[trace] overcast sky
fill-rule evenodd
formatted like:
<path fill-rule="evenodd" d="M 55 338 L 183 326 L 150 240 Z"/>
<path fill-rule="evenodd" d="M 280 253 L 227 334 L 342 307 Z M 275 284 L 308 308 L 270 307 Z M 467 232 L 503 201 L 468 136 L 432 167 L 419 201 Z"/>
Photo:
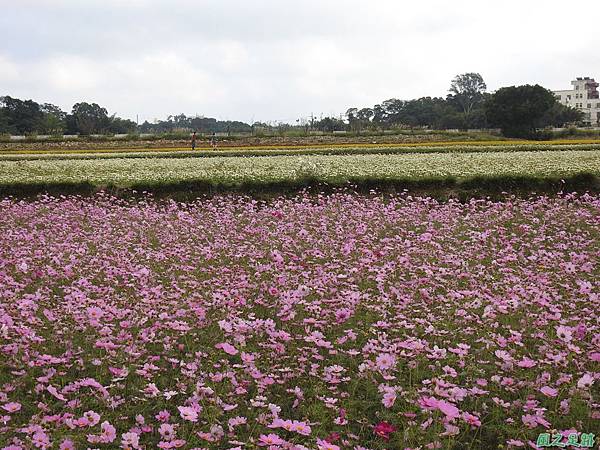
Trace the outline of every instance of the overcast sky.
<path fill-rule="evenodd" d="M 303 116 L 340 114 L 350 107 L 371 106 L 389 98 L 409 99 L 424 96 L 446 96 L 451 79 L 458 73 L 481 72 L 491 91 L 506 85 L 539 83 L 551 89 L 568 89 L 573 76 L 600 77 L 600 29 L 597 25 L 598 8 L 555 0 L 423 0 L 415 1 L 385 0 L 41 0 L 0 0 L 0 94 L 53 103 L 68 111 L 76 101 L 96 102 L 122 117 L 148 120 L 182 112 L 226 119 L 292 122 Z"/>

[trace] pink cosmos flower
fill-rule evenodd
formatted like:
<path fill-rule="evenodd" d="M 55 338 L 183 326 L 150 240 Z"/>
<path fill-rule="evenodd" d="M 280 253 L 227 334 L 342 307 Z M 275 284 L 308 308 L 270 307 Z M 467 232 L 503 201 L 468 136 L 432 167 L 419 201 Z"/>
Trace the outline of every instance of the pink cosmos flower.
<path fill-rule="evenodd" d="M 237 416 L 228 420 L 228 425 L 230 430 L 233 430 L 233 428 L 247 423 L 247 419 L 244 417 Z"/>
<path fill-rule="evenodd" d="M 311 434 L 311 427 L 307 424 L 305 422 L 293 421 L 291 430 L 297 432 L 297 433 L 302 435 L 307 436 Z"/>
<path fill-rule="evenodd" d="M 179 406 L 178 409 L 182 418 L 182 419 L 187 420 L 191 422 L 197 422 L 198 420 L 198 413 L 194 408 L 182 406 Z"/>
<path fill-rule="evenodd" d="M 282 428 L 288 431 L 292 431 L 293 422 L 290 420 L 286 420 L 276 417 L 273 421 L 269 426 L 269 428 Z"/>
<path fill-rule="evenodd" d="M 437 406 L 437 407 L 441 412 L 445 414 L 447 418 L 451 420 L 460 416 L 459 411 L 457 407 L 450 403 L 443 400 L 439 400 Z"/>
<path fill-rule="evenodd" d="M 93 320 L 98 320 L 103 316 L 104 312 L 101 308 L 97 307 L 88 307 L 87 310 L 88 317 Z"/>
<path fill-rule="evenodd" d="M 446 423 L 444 424 L 445 432 L 444 432 L 439 435 L 444 436 L 454 436 L 460 433 L 460 428 L 457 426 L 450 423 Z"/>
<path fill-rule="evenodd" d="M 19 411 L 20 410 L 22 405 L 20 403 L 16 402 L 11 402 L 3 405 L 2 408 L 6 411 L 10 413 L 14 413 Z"/>
<path fill-rule="evenodd" d="M 121 444 L 122 448 L 127 450 L 134 449 L 139 449 L 139 436 L 137 433 L 130 432 L 122 434 L 122 439 Z"/>
<path fill-rule="evenodd" d="M 73 442 L 69 439 L 66 439 L 60 444 L 59 449 L 60 450 L 76 450 L 76 448 Z"/>
<path fill-rule="evenodd" d="M 281 445 L 285 443 L 285 441 L 275 434 L 270 434 L 266 435 L 262 434 L 261 436 L 260 434 L 258 445 L 261 446 L 274 446 Z"/>
<path fill-rule="evenodd" d="M 93 411 L 88 411 L 83 414 L 83 418 L 87 419 L 88 426 L 92 427 L 93 426 L 94 426 L 100 422 L 100 415 L 97 413 Z"/>
<path fill-rule="evenodd" d="M 169 411 L 165 410 L 163 410 L 156 414 L 155 418 L 160 422 L 168 422 L 170 418 L 170 414 Z"/>
<path fill-rule="evenodd" d="M 538 426 L 538 422 L 536 417 L 535 415 L 531 415 L 527 414 L 529 415 L 523 415 L 522 418 L 522 422 L 529 428 L 534 428 Z"/>
<path fill-rule="evenodd" d="M 93 435 L 91 434 L 87 436 L 88 442 L 93 443 L 105 443 L 103 444 L 112 443 L 116 438 L 116 431 L 115 427 L 111 425 L 108 421 L 104 421 L 101 425 L 101 435 Z"/>
<path fill-rule="evenodd" d="M 586 389 L 590 388 L 593 384 L 594 382 L 594 378 L 591 374 L 587 373 L 586 373 L 579 379 L 577 383 L 577 387 L 580 389 Z"/>
<path fill-rule="evenodd" d="M 162 438 L 168 441 L 170 441 L 174 439 L 176 435 L 175 429 L 173 425 L 165 423 L 162 423 L 159 428 L 158 431 Z"/>
<path fill-rule="evenodd" d="M 589 358 L 591 361 L 600 362 L 600 352 L 592 352 L 594 353 L 590 353 Z"/>
<path fill-rule="evenodd" d="M 557 337 L 561 340 L 566 342 L 570 342 L 572 339 L 572 331 L 571 327 L 561 326 L 556 326 L 556 331 Z"/>
<path fill-rule="evenodd" d="M 436 409 L 438 406 L 438 400 L 434 397 L 423 397 L 418 400 L 419 405 L 424 409 L 429 410 Z"/>
<path fill-rule="evenodd" d="M 382 402 L 385 407 L 389 408 L 393 407 L 397 397 L 396 393 L 393 391 L 389 391 L 384 394 Z"/>
<path fill-rule="evenodd" d="M 493 353 L 500 359 L 506 362 L 511 362 L 513 358 L 512 357 L 507 351 L 501 350 L 497 350 Z"/>
<path fill-rule="evenodd" d="M 537 363 L 533 360 L 529 358 L 525 357 L 522 360 L 517 363 L 517 366 L 524 368 L 531 368 L 537 365 Z"/>
<path fill-rule="evenodd" d="M 113 442 L 116 438 L 116 436 L 117 436 L 115 427 L 108 422 L 109 421 L 104 421 L 101 425 L 101 430 L 102 442 L 105 443 L 109 443 Z"/>
<path fill-rule="evenodd" d="M 58 392 L 57 388 L 51 385 L 50 384 L 47 388 L 47 391 L 52 395 L 59 400 L 64 401 L 66 401 L 66 399 L 62 394 Z"/>
<path fill-rule="evenodd" d="M 548 386 L 545 386 L 540 389 L 540 390 L 543 394 L 549 397 L 556 397 L 558 394 L 558 390 Z"/>
<path fill-rule="evenodd" d="M 317 438 L 317 446 L 318 450 L 340 450 L 340 447 L 336 445 L 329 443 L 328 441 Z"/>
<path fill-rule="evenodd" d="M 37 448 L 47 449 L 50 448 L 51 444 L 49 436 L 43 431 L 39 431 L 35 432 L 32 438 L 32 444 Z"/>
<path fill-rule="evenodd" d="M 551 425 L 550 424 L 547 420 L 545 420 L 543 416 L 539 414 L 531 415 L 533 414 L 522 415 L 522 422 L 529 428 L 535 428 L 539 425 L 543 425 L 542 426 L 547 428 Z"/>
<path fill-rule="evenodd" d="M 230 355 L 235 355 L 239 352 L 238 351 L 235 347 L 228 343 L 220 343 L 215 345 L 216 348 L 220 348 L 221 349 L 226 353 Z"/>
<path fill-rule="evenodd" d="M 464 412 L 462 416 L 462 417 L 465 421 L 465 422 L 474 427 L 478 427 L 482 425 L 481 424 L 479 417 L 476 416 L 466 412 Z"/>
<path fill-rule="evenodd" d="M 376 360 L 376 364 L 379 370 L 384 371 L 386 371 L 394 367 L 396 363 L 396 359 L 395 356 L 387 353 L 382 353 L 377 356 Z"/>

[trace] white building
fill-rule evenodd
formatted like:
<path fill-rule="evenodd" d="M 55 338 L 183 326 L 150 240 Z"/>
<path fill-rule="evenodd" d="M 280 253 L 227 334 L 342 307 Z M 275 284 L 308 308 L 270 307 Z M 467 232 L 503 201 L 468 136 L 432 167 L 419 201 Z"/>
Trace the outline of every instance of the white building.
<path fill-rule="evenodd" d="M 564 105 L 574 107 L 584 113 L 584 122 L 590 125 L 596 126 L 600 126 L 600 98 L 598 90 L 599 84 L 593 78 L 585 77 L 579 77 L 571 82 L 573 90 L 554 91 L 558 101 Z"/>

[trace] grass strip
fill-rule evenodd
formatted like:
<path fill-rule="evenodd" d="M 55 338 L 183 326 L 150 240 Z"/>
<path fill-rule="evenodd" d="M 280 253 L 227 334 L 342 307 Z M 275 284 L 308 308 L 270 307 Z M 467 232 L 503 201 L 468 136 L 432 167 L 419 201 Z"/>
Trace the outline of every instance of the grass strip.
<path fill-rule="evenodd" d="M 324 182 L 311 176 L 299 179 L 265 182 L 246 181 L 237 184 L 195 180 L 182 182 L 158 183 L 139 183 L 126 187 L 113 184 L 99 185 L 86 182 L 0 184 L 0 197 L 29 198 L 43 194 L 56 196 L 67 195 L 94 195 L 102 191 L 118 197 L 129 198 L 135 197 L 146 198 L 148 193 L 158 198 L 169 198 L 182 201 L 192 200 L 200 196 L 232 193 L 248 195 L 258 198 L 270 198 L 282 195 L 294 195 L 303 190 L 323 194 L 334 192 L 345 189 L 361 193 L 392 193 L 409 192 L 414 195 L 428 196 L 439 199 L 457 198 L 466 201 L 471 198 L 481 198 L 502 199 L 508 196 L 527 197 L 534 195 L 552 195 L 571 192 L 584 192 L 595 193 L 600 192 L 600 176 L 584 172 L 568 177 L 524 177 L 505 176 L 475 177 L 467 179 L 445 178 L 399 179 L 382 179 L 370 177 L 355 177 Z"/>

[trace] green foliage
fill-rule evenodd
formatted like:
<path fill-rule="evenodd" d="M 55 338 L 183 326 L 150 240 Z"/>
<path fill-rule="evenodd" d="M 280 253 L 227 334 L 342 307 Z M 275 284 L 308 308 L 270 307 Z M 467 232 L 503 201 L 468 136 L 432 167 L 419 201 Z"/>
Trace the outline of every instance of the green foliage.
<path fill-rule="evenodd" d="M 136 131 L 137 126 L 133 121 L 119 118 L 114 115 L 109 117 L 106 109 L 94 103 L 81 102 L 74 105 L 71 115 L 66 113 L 58 106 L 48 103 L 41 105 L 32 100 L 22 100 L 8 96 L 0 97 L 0 133 L 27 135 L 32 136 L 38 134 L 48 135 L 77 134 L 85 135 L 115 133 L 122 134 Z"/>
<path fill-rule="evenodd" d="M 538 130 L 550 124 L 549 119 L 552 109 L 556 103 L 556 99 L 553 93 L 539 85 L 524 85 L 517 87 L 513 86 L 500 89 L 492 95 L 485 105 L 487 119 L 492 125 L 501 128 L 504 135 L 508 137 L 531 138 L 540 138 Z"/>
<path fill-rule="evenodd" d="M 346 130 L 346 125 L 343 120 L 330 117 L 326 117 L 314 123 L 314 128 L 321 131 L 325 132 L 342 131 Z"/>
<path fill-rule="evenodd" d="M 387 129 L 403 127 L 419 127 L 437 129 L 455 129 L 486 128 L 487 124 L 483 107 L 486 97 L 485 91 L 486 86 L 481 75 L 473 72 L 457 76 L 453 79 L 450 89 L 451 94 L 445 99 L 438 97 L 424 97 L 407 101 L 393 98 L 376 105 L 372 108 L 349 108 L 346 113 L 350 130 L 355 132 L 367 129 Z"/>
<path fill-rule="evenodd" d="M 150 123 L 146 121 L 139 126 L 139 132 L 144 133 L 171 133 L 184 130 L 187 132 L 192 130 L 202 133 L 236 133 L 243 132 L 250 133 L 252 129 L 251 125 L 238 121 L 220 121 L 216 119 L 198 116 L 196 117 L 189 117 L 182 113 L 181 114 L 168 116 L 166 120 L 159 121 L 155 123 Z"/>
<path fill-rule="evenodd" d="M 110 120 L 106 109 L 95 103 L 80 102 L 75 104 L 72 109 L 72 116 L 74 117 L 77 128 L 82 135 L 99 134 L 108 131 Z"/>
<path fill-rule="evenodd" d="M 555 127 L 562 127 L 569 124 L 573 124 L 581 122 L 583 119 L 584 113 L 572 107 L 563 105 L 555 101 L 555 103 L 546 114 L 542 122 Z"/>
<path fill-rule="evenodd" d="M 31 100 L 25 101 L 7 96 L 0 98 L 0 107 L 3 111 L 4 132 L 22 134 L 35 132 L 40 129 L 44 115 L 39 104 Z"/>
<path fill-rule="evenodd" d="M 487 88 L 482 76 L 477 73 L 465 73 L 467 74 L 457 75 L 452 81 L 450 89 L 450 94 L 446 100 L 453 105 L 461 112 L 465 128 L 474 128 L 472 121 L 472 115 L 478 111 L 481 111 L 485 98 L 485 92 Z M 481 113 L 478 118 L 482 118 Z"/>
<path fill-rule="evenodd" d="M 123 119 L 119 118 L 112 114 L 109 121 L 108 132 L 116 134 L 131 134 L 135 132 L 137 128 L 136 123 L 128 119 Z"/>

